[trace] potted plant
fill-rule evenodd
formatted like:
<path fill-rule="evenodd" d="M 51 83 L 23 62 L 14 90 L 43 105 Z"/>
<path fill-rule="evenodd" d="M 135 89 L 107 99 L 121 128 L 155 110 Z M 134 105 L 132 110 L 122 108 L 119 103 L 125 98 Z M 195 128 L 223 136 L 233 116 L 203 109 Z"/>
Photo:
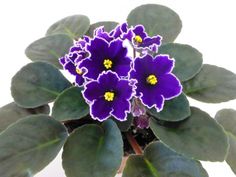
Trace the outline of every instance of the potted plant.
<path fill-rule="evenodd" d="M 133 9 L 127 18 L 127 22 L 120 24 L 111 21 L 99 22 L 90 25 L 88 17 L 81 15 L 76 15 L 64 18 L 51 26 L 44 37 L 34 42 L 27 47 L 26 54 L 33 62 L 26 65 L 12 77 L 11 92 L 15 102 L 8 104 L 0 109 L 0 177 L 30 177 L 40 171 L 52 161 L 63 147 L 63 167 L 67 177 L 113 177 L 119 172 L 125 177 L 181 177 L 185 176 L 198 177 L 208 177 L 207 173 L 199 161 L 226 161 L 236 174 L 235 143 L 235 137 L 236 111 L 231 109 L 220 110 L 213 119 L 210 115 L 198 108 L 189 106 L 188 97 L 207 103 L 219 103 L 228 101 L 236 98 L 236 75 L 226 69 L 212 65 L 203 64 L 202 54 L 196 49 L 188 45 L 173 42 L 181 30 L 182 24 L 178 15 L 172 10 L 165 6 L 153 4 L 146 4 Z M 72 83 L 60 72 L 61 68 L 72 75 Z M 53 102 L 52 110 L 48 104 Z"/>

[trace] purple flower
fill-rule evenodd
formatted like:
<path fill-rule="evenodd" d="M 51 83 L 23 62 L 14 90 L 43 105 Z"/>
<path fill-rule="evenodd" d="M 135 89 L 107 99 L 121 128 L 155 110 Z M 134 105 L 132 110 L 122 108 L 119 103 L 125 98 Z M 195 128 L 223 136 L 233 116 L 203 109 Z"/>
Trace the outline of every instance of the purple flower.
<path fill-rule="evenodd" d="M 130 101 L 131 98 L 133 93 L 133 89 L 128 80 L 122 79 L 120 79 L 116 73 L 109 71 L 101 73 L 97 80 L 91 81 L 86 84 L 83 93 L 84 98 L 85 98 L 90 105 L 90 113 L 92 118 L 96 120 L 103 121 L 107 119 L 111 116 L 121 121 L 125 121 L 127 117 L 127 113 L 129 113 L 131 108 Z"/>
<path fill-rule="evenodd" d="M 132 62 L 131 58 L 127 56 L 127 48 L 123 46 L 123 41 L 119 39 L 114 40 L 110 43 L 109 43 L 103 39 L 98 37 L 95 37 L 90 43 L 87 47 L 87 51 L 90 53 L 89 57 L 83 60 L 82 61 L 79 65 L 80 68 L 84 68 L 87 70 L 84 76 L 90 79 L 97 79 L 97 78 L 101 72 L 110 70 L 116 72 L 120 77 L 123 76 L 128 76 L 128 74 L 131 69 L 131 62 Z"/>
<path fill-rule="evenodd" d="M 146 55 L 140 59 L 138 56 L 134 62 L 134 70 L 130 72 L 130 77 L 137 80 L 136 87 L 137 87 L 136 92 L 136 96 L 140 98 L 143 104 L 150 108 L 154 106 L 158 111 L 163 110 L 164 100 L 169 100 L 180 95 L 182 91 L 182 87 L 180 81 L 171 73 L 173 69 L 174 65 L 174 60 L 170 59 L 168 55 L 157 55 L 154 59 L 151 55 Z"/>

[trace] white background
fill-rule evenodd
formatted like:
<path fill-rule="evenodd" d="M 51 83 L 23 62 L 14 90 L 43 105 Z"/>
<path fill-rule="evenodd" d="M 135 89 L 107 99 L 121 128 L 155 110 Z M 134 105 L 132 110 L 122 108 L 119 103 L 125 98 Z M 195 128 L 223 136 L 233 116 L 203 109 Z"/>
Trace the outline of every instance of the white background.
<path fill-rule="evenodd" d="M 48 27 L 56 21 L 66 16 L 77 14 L 84 14 L 90 17 L 92 23 L 103 20 L 113 20 L 119 22 L 124 22 L 129 11 L 139 5 L 147 3 L 157 3 L 168 6 L 177 12 L 181 17 L 183 24 L 183 29 L 176 42 L 189 44 L 193 46 L 203 53 L 204 58 L 204 62 L 224 67 L 236 73 L 235 63 L 236 57 L 235 55 L 236 47 L 235 43 L 236 39 L 236 1 L 234 0 L 158 0 L 82 0 L 28 0 L 0 0 L 0 59 L 1 63 L 0 76 L 0 107 L 12 101 L 10 93 L 10 82 L 13 75 L 23 66 L 30 61 L 24 56 L 24 51 L 28 44 L 41 37 L 43 37 Z M 234 175 L 226 163 L 212 163 L 204 162 L 203 164 L 209 173 L 209 177 L 233 177 Z M 59 155 L 55 161 L 35 177 L 64 177 Z M 214 116 L 217 110 L 224 108 L 236 108 L 236 101 L 232 101 L 227 103 L 216 105 L 212 105 L 204 104 L 191 100 L 191 104 L 199 107 Z"/>

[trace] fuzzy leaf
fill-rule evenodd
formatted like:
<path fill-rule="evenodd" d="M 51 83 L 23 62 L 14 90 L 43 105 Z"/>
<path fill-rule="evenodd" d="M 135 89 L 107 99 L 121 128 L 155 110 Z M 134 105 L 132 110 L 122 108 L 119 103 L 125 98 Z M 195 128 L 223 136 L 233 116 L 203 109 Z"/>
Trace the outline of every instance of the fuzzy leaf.
<path fill-rule="evenodd" d="M 64 56 L 69 50 L 73 43 L 72 39 L 68 36 L 63 34 L 57 34 L 59 35 L 48 36 L 40 39 L 32 43 L 26 48 L 25 53 L 27 57 L 33 61 L 42 61 L 50 63 L 59 68 L 62 68 L 61 64 L 59 62 L 59 58 Z"/>
<path fill-rule="evenodd" d="M 165 104 L 163 109 L 161 112 L 157 112 L 155 108 L 148 110 L 150 114 L 157 118 L 161 120 L 173 122 L 176 121 L 180 121 L 185 119 L 189 117 L 191 113 L 190 107 L 187 98 L 184 94 L 181 94 L 181 95 L 171 100 L 165 101 Z"/>
<path fill-rule="evenodd" d="M 17 176 L 21 174 L 35 174 L 41 170 L 51 162 L 56 156 L 62 147 L 67 136 L 67 132 L 64 126 L 55 120 L 48 116 L 44 115 L 34 115 L 20 120 L 8 128 L 0 134 L 0 176 L 3 177 Z"/>
<path fill-rule="evenodd" d="M 16 103 L 12 102 L 12 103 L 6 105 L 0 108 L 0 132 L 1 132 L 6 129 L 9 125 L 15 122 L 20 119 L 24 118 L 30 115 L 37 114 L 49 114 L 50 110 L 49 106 L 47 105 L 42 106 L 34 109 L 27 109 L 19 107 Z"/>
<path fill-rule="evenodd" d="M 59 95 L 55 101 L 54 105 L 52 109 L 52 115 L 56 120 L 63 121 L 69 120 L 78 119 L 82 118 L 89 114 L 89 107 L 87 103 L 85 101 L 82 95 L 81 90 L 79 87 L 73 87 L 66 90 Z"/>
<path fill-rule="evenodd" d="M 226 135 L 222 127 L 216 123 L 217 122 L 206 113 L 197 108 L 191 108 L 191 116 L 183 121 L 178 123 L 171 123 L 167 125 L 162 125 L 158 124 L 156 120 L 152 119 L 150 125 L 153 132 L 156 136 L 166 144 L 177 152 L 186 156 L 190 158 L 207 161 L 224 161 L 228 150 L 228 140 Z"/>
<path fill-rule="evenodd" d="M 226 161 L 229 165 L 234 173 L 236 174 L 236 128 L 235 130 L 236 124 L 236 110 L 230 109 L 224 109 L 216 113 L 215 119 L 219 122 L 218 123 L 222 125 L 227 133 L 229 140 L 230 147 L 229 150 L 226 160 Z"/>
<path fill-rule="evenodd" d="M 34 63 L 30 63 L 25 66 L 19 71 L 15 75 L 12 80 L 11 91 L 13 97 L 16 103 L 21 106 L 27 108 L 34 108 L 48 103 L 52 101 L 65 89 L 71 86 L 70 82 L 62 75 L 58 69 L 51 65 L 43 62 L 36 62 Z"/>
<path fill-rule="evenodd" d="M 99 27 L 104 26 L 105 31 L 108 32 L 112 31 L 118 24 L 117 22 L 109 21 L 101 21 L 103 22 L 98 22 L 91 25 L 90 26 L 90 27 L 86 34 L 87 35 L 91 37 L 95 36 L 94 35 L 94 30 Z"/>
<path fill-rule="evenodd" d="M 170 44 L 166 44 L 159 47 L 158 52 L 160 54 L 169 54 L 170 56 L 171 57 L 175 59 L 175 66 L 173 72 L 181 81 L 185 81 L 190 79 L 194 77 L 201 69 L 203 61 L 202 56 L 202 55 L 199 51 L 192 47 L 188 45 L 173 43 L 168 43 Z"/>
<path fill-rule="evenodd" d="M 155 142 L 148 145 L 145 150 L 143 155 L 131 155 L 128 159 L 122 177 L 186 177 L 208 177 L 207 173 L 202 166 L 199 161 L 192 160 L 178 154 L 170 149 L 161 142 Z"/>
<path fill-rule="evenodd" d="M 206 65 L 203 65 L 202 69 L 195 77 L 188 81 L 184 82 L 183 87 L 184 85 L 184 92 L 189 96 L 197 100 L 208 103 L 216 103 L 225 102 L 236 98 L 236 75 L 230 71 L 227 70 L 223 68 L 212 65 L 204 64 Z"/>
<path fill-rule="evenodd" d="M 63 166 L 67 177 L 77 177 L 75 176 L 84 177 L 114 177 L 120 165 L 123 154 L 123 144 L 121 134 L 117 126 L 112 120 L 105 121 L 101 126 L 92 124 L 81 127 L 74 131 L 68 139 L 64 147 L 63 158 Z"/>
<path fill-rule="evenodd" d="M 145 4 L 147 5 L 142 5 L 132 10 L 128 16 L 127 20 L 129 25 L 136 25 L 140 24 L 144 25 L 145 28 L 147 33 L 151 36 L 157 35 L 161 35 L 163 38 L 162 42 L 165 43 L 173 42 L 176 38 L 180 32 L 182 27 L 182 23 L 177 13 L 172 10 L 169 8 L 161 5 L 153 4 Z"/>
<path fill-rule="evenodd" d="M 88 17 L 84 15 L 74 15 L 62 19 L 53 24 L 48 30 L 46 35 L 64 34 L 66 34 L 72 38 L 70 39 L 77 39 L 81 37 L 86 33 L 89 28 L 90 24 L 90 21 Z"/>

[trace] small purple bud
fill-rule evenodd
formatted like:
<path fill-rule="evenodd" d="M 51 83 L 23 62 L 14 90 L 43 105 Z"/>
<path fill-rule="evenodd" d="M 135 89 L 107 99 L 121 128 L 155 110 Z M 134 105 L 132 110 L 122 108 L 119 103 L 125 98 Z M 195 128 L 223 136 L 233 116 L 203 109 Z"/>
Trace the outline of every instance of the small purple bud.
<path fill-rule="evenodd" d="M 134 98 L 132 102 L 132 104 L 131 111 L 134 117 L 137 117 L 145 114 L 146 112 L 146 110 L 144 106 L 140 100 L 141 99 L 135 98 Z"/>
<path fill-rule="evenodd" d="M 139 128 L 144 129 L 145 128 L 149 128 L 149 118 L 150 120 L 149 116 L 145 115 L 141 115 L 141 116 L 135 118 L 134 121 L 134 125 Z"/>

